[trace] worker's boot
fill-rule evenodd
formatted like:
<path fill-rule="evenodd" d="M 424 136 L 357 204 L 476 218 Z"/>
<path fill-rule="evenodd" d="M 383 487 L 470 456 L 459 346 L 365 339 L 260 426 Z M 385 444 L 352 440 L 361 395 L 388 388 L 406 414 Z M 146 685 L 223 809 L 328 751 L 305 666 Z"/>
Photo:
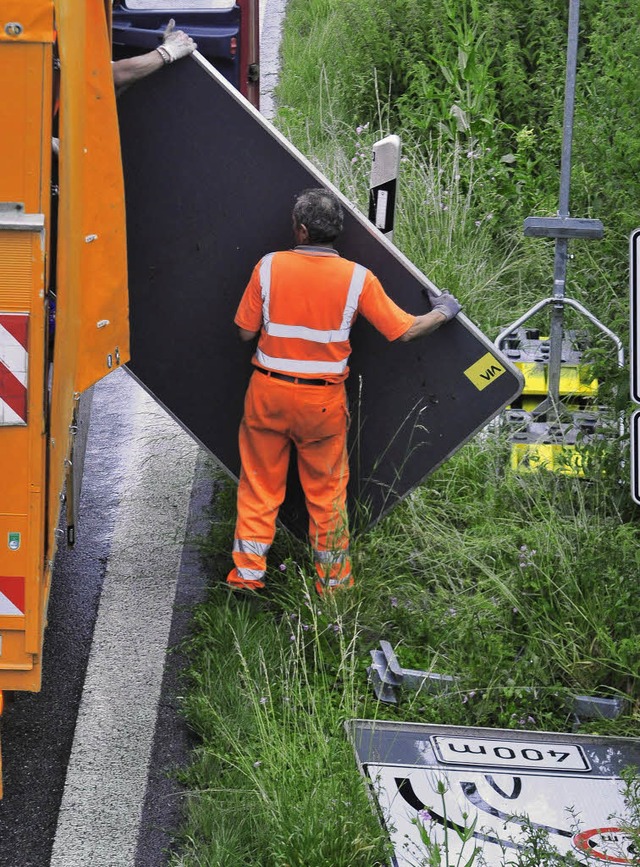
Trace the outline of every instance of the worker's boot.
<path fill-rule="evenodd" d="M 354 583 L 351 570 L 351 562 L 347 548 L 330 550 L 314 550 L 314 556 L 316 575 L 315 589 L 319 596 L 330 594 L 337 590 L 347 589 L 353 587 Z"/>
<path fill-rule="evenodd" d="M 228 586 L 235 590 L 242 590 L 257 591 L 265 588 L 265 584 L 264 580 L 257 578 L 252 578 L 242 577 L 237 568 L 234 567 L 229 573 L 226 579 L 226 582 Z"/>

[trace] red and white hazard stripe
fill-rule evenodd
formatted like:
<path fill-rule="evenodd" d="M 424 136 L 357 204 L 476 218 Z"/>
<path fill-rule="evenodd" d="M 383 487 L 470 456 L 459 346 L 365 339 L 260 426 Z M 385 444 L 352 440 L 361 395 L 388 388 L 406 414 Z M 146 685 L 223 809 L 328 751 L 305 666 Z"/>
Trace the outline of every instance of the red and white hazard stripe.
<path fill-rule="evenodd" d="M 10 577 L 0 576 L 0 616 L 24 616 L 25 612 L 25 581 L 23 577 Z"/>
<path fill-rule="evenodd" d="M 17 425 L 27 425 L 27 385 L 28 363 L 28 330 L 29 318 L 28 314 L 0 313 L 0 426 Z"/>

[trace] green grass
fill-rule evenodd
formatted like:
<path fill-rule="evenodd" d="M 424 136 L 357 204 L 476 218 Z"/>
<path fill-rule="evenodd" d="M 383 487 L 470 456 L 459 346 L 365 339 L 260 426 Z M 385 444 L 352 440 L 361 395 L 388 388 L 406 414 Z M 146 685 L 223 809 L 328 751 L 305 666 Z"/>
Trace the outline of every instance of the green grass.
<path fill-rule="evenodd" d="M 250 602 L 231 600 L 224 588 L 200 614 L 201 636 L 191 650 L 198 661 L 198 690 L 185 702 L 189 718 L 201 741 L 190 782 L 200 790 L 190 798 L 194 854 L 180 862 L 185 864 L 258 865 L 371 865 L 382 862 L 385 843 L 370 809 L 362 782 L 353 771 L 353 751 L 342 735 L 342 722 L 353 715 L 357 703 L 352 691 L 353 646 L 349 648 L 348 637 L 319 620 L 312 607 L 298 614 L 257 610 Z M 324 643 L 339 643 L 341 664 L 334 670 L 323 665 Z"/>
<path fill-rule="evenodd" d="M 174 866 L 367 867 L 387 863 L 387 846 L 342 725 L 351 717 L 640 737 L 640 604 L 636 587 L 640 563 L 640 525 L 629 492 L 627 442 L 612 440 L 583 455 L 588 473 L 583 479 L 540 471 L 519 476 L 509 468 L 509 447 L 495 428 L 470 442 L 378 524 L 353 540 L 354 590 L 322 603 L 313 596 L 313 571 L 306 546 L 279 530 L 270 557 L 265 599 L 235 599 L 224 587 L 233 536 L 235 491 L 230 482 L 222 485 L 203 552 L 211 575 L 211 598 L 198 612 L 184 712 L 198 739 L 192 762 L 182 777 L 187 790 L 182 850 Z M 485 57 L 475 74 L 446 43 L 448 24 L 424 29 L 421 16 L 452 8 L 448 1 L 369 3 L 357 30 L 362 0 L 291 0 L 284 40 L 278 123 L 283 131 L 355 203 L 366 211 L 371 143 L 389 132 L 402 133 L 403 157 L 395 242 L 438 286 L 451 290 L 490 338 L 552 289 L 553 244 L 522 237 L 518 208 L 537 203 L 539 214 L 552 210 L 556 190 L 536 185 L 544 173 L 540 149 L 550 130 L 517 127 L 512 142 L 518 160 L 506 163 L 484 142 L 453 136 L 447 124 L 428 129 L 410 115 L 411 99 L 400 103 L 403 65 L 425 32 L 446 57 L 452 75 L 478 76 L 464 91 L 469 111 L 498 111 Z M 627 291 L 620 279 L 620 255 L 610 243 L 603 257 L 584 241 L 570 265 L 570 293 L 623 335 L 627 326 Z M 378 703 L 368 682 L 369 655 L 382 638 L 391 642 L 403 666 L 456 677 L 455 685 L 442 695 L 404 691 L 397 706 Z M 616 720 L 575 721 L 570 696 L 581 693 L 626 698 L 628 710 Z M 607 344 L 598 342 L 594 360 L 607 402 L 624 411 L 628 386 Z M 410 36 L 388 25 L 381 43 L 392 66 L 367 66 L 377 49 L 373 30 L 400 9 L 416 24 Z M 514 54 L 504 60 L 511 79 L 501 87 L 506 99 L 528 94 Z M 532 837 L 531 848 L 517 863 L 569 864 Z M 557 52 L 557 22 L 548 22 L 549 45 L 542 30 L 536 31 L 535 52 Z M 640 823 L 637 777 L 627 782 L 634 840 Z M 512 23 L 497 15 L 482 44 L 499 44 Z M 454 40 L 478 40 L 478 3 L 466 31 L 458 30 Z M 589 170 L 580 168 L 580 197 L 588 197 Z M 549 15 L 547 5 L 533 3 L 530 20 Z M 618 183 L 603 178 L 599 199 Z M 554 82 L 544 79 L 539 86 L 550 99 Z M 435 86 L 426 68 L 420 86 Z M 361 51 L 363 62 L 357 66 L 350 49 Z M 390 125 L 399 116 L 407 121 L 405 129 Z M 586 2 L 587 21 L 596 7 Z M 610 236 L 625 232 L 614 224 Z"/>
<path fill-rule="evenodd" d="M 605 477 L 588 482 L 539 472 L 523 478 L 506 469 L 508 452 L 498 438 L 470 443 L 379 524 L 354 541 L 353 562 L 358 581 L 355 590 L 321 603 L 312 593 L 313 573 L 306 547 L 279 530 L 270 559 L 267 596 L 259 599 L 236 599 L 223 587 L 233 530 L 233 486 L 228 483 L 217 503 L 219 513 L 205 547 L 213 583 L 210 601 L 197 614 L 197 636 L 190 647 L 191 685 L 183 707 L 199 743 L 184 781 L 189 791 L 184 851 L 177 864 L 189 865 L 383 865 L 385 841 L 370 804 L 342 725 L 346 719 L 361 718 L 551 731 L 574 731 L 576 722 L 567 703 L 573 693 L 626 697 L 630 711 L 614 721 L 583 721 L 579 732 L 640 737 L 638 603 L 635 583 L 640 557 L 640 528 L 628 521 L 627 494 Z M 377 703 L 368 682 L 369 651 L 383 638 L 393 643 L 402 666 L 456 676 L 459 682 L 443 696 L 405 691 L 398 706 Z"/>

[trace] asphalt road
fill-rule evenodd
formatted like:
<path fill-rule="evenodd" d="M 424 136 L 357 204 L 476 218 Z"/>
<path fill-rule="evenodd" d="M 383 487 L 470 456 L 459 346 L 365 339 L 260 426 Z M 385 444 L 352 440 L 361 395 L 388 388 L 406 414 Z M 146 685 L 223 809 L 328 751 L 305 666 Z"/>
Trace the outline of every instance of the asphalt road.
<path fill-rule="evenodd" d="M 121 370 L 95 387 L 76 545 L 73 549 L 62 548 L 57 556 L 44 649 L 44 683 L 40 694 L 15 693 L 3 717 L 4 800 L 0 803 L 0 866 L 5 867 L 69 867 L 73 865 L 157 867 L 166 863 L 166 850 L 181 813 L 179 791 L 167 772 L 186 760 L 190 738 L 176 710 L 183 657 L 165 649 L 176 648 L 189 629 L 191 609 L 206 593 L 206 580 L 200 569 L 195 537 L 206 529 L 206 515 L 212 492 L 205 457 L 182 430 Z M 139 604 L 117 608 L 126 586 Z M 108 636 L 106 641 L 93 636 L 97 621 Z"/>

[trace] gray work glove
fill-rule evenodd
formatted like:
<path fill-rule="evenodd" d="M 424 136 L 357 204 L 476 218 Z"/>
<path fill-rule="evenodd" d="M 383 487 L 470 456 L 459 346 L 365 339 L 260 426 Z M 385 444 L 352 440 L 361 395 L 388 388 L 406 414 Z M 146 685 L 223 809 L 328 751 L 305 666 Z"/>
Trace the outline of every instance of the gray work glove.
<path fill-rule="evenodd" d="M 461 306 L 458 302 L 455 297 L 448 293 L 444 293 L 432 299 L 432 309 L 441 313 L 446 317 L 446 322 L 452 319 L 461 311 Z"/>
<path fill-rule="evenodd" d="M 172 17 L 168 23 L 163 35 L 162 51 L 168 55 L 170 63 L 189 55 L 198 47 L 192 38 L 181 30 L 175 30 L 175 21 Z"/>

